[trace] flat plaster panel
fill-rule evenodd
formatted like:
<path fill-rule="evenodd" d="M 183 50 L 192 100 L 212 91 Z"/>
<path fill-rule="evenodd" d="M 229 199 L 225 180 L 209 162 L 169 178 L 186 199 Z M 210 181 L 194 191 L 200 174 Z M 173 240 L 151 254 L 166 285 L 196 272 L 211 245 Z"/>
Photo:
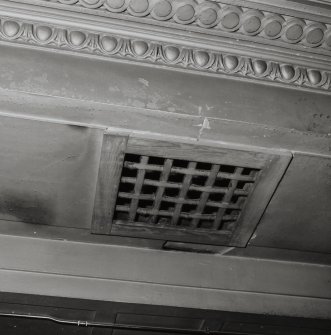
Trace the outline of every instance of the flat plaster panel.
<path fill-rule="evenodd" d="M 200 116 L 228 119 L 288 128 L 325 134 L 331 132 L 331 114 L 330 110 L 331 96 L 323 93 L 306 92 L 295 89 L 229 79 L 218 78 L 200 74 L 186 73 L 157 67 L 137 65 L 89 58 L 7 46 L 0 46 L 1 54 L 0 63 L 2 70 L 0 77 L 0 88 L 26 92 L 43 95 L 57 96 L 89 101 L 93 101 L 124 106 L 156 110 Z"/>
<path fill-rule="evenodd" d="M 292 161 L 285 175 L 259 224 L 255 233 L 250 243 L 251 245 L 277 248 L 303 250 L 307 251 L 331 253 L 331 159 L 319 157 L 301 155 L 297 154 Z"/>
<path fill-rule="evenodd" d="M 90 225 L 100 151 L 101 132 L 96 129 L 11 118 L 1 117 L 0 122 L 0 218 L 9 220 L 41 224 L 88 228 Z"/>

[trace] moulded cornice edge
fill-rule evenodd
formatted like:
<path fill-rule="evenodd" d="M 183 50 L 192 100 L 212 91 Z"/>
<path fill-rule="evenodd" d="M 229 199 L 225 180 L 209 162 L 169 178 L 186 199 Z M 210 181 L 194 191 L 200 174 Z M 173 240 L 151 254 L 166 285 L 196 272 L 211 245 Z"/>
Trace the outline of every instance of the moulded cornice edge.
<path fill-rule="evenodd" d="M 217 35 L 226 33 L 236 39 L 249 39 L 254 42 L 261 42 L 272 45 L 277 42 L 289 47 L 294 45 L 313 50 L 325 51 L 331 54 L 331 15 L 324 15 L 302 11 L 305 6 L 297 4 L 297 11 L 290 8 L 276 7 L 277 3 L 267 4 L 254 1 L 224 0 L 213 1 L 209 0 L 171 0 L 80 0 L 12 0 L 11 3 L 23 3 L 41 6 L 45 8 L 57 8 L 67 11 L 73 11 L 102 16 L 115 15 L 124 20 L 133 19 L 152 24 L 171 26 L 181 29 L 197 31 L 207 34 L 213 34 Z"/>
<path fill-rule="evenodd" d="M 113 29 L 109 29 L 110 19 L 99 25 L 92 25 L 96 22 L 85 18 L 77 19 L 76 15 L 62 16 L 52 17 L 51 23 L 45 23 L 51 14 L 43 19 L 37 20 L 39 12 L 28 11 L 24 9 L 8 11 L 0 6 L 0 40 L 7 42 L 23 44 L 33 47 L 53 48 L 92 55 L 98 55 L 109 58 L 117 58 L 198 71 L 206 73 L 228 75 L 301 87 L 331 91 L 330 59 L 326 56 L 320 55 L 313 60 L 311 54 L 302 52 L 293 55 L 286 50 L 277 49 L 271 50 L 260 45 L 248 46 L 244 42 L 236 43 L 225 39 L 223 44 L 218 43 L 220 39 L 200 38 L 198 34 L 190 34 L 188 40 L 184 42 L 185 35 L 171 31 L 156 34 L 148 30 L 146 26 L 131 23 L 131 29 L 123 30 L 123 22 L 115 19 L 110 21 Z M 88 25 L 94 29 L 87 29 Z M 258 53 L 260 57 L 253 56 Z"/>

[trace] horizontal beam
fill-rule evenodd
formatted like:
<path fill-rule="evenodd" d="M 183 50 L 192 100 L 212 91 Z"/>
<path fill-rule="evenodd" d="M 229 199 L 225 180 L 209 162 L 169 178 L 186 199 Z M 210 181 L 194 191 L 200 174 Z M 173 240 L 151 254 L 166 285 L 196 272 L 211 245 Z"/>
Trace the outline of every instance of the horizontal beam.
<path fill-rule="evenodd" d="M 255 259 L 246 257 L 194 254 L 190 253 L 155 250 L 129 247 L 42 239 L 0 235 L 0 286 L 2 291 L 100 300 L 219 310 L 320 318 L 331 318 L 331 293 L 330 286 L 331 270 L 330 266 L 324 265 Z"/>
<path fill-rule="evenodd" d="M 281 295 L 229 291 L 176 286 L 157 285 L 155 284 L 91 278 L 28 272 L 24 271 L 0 270 L 0 283 L 2 292 L 6 292 L 86 299 L 130 303 L 148 304 L 177 307 L 193 308 L 262 314 L 296 317 L 331 319 L 331 301 L 326 299 L 311 298 Z"/>
<path fill-rule="evenodd" d="M 108 244 L 160 250 L 160 249 L 176 251 L 194 251 L 199 250 L 207 253 L 220 254 L 228 256 L 233 256 L 246 258 L 263 259 L 267 259 L 275 261 L 291 262 L 298 263 L 310 263 L 331 266 L 331 254 L 324 254 L 313 252 L 307 252 L 296 250 L 283 249 L 267 247 L 256 247 L 249 245 L 245 248 L 236 248 L 220 246 L 215 246 L 187 243 L 182 243 L 170 241 L 166 243 L 161 240 L 143 239 L 120 236 L 91 234 L 90 229 L 82 229 L 35 224 L 32 229 L 31 223 L 0 220 L 0 235 L 7 235 L 29 237 L 54 240 L 63 240 L 99 244 Z"/>
<path fill-rule="evenodd" d="M 293 152 L 330 156 L 329 145 L 331 138 L 327 135 L 314 133 L 310 131 L 304 131 L 304 123 L 327 128 L 328 113 L 314 117 L 315 111 L 310 109 L 311 115 L 304 115 L 304 107 L 300 106 L 301 110 L 295 113 L 301 117 L 296 120 L 284 111 L 284 115 L 276 122 L 265 114 L 265 122 L 272 125 L 266 125 L 226 119 L 228 113 L 240 120 L 239 110 L 236 106 L 230 107 L 224 114 L 221 110 L 217 119 L 216 113 L 210 117 L 196 115 L 194 110 L 190 108 L 191 116 L 184 110 L 173 112 L 136 107 L 123 104 L 98 103 L 91 101 L 82 101 L 65 97 L 53 97 L 0 89 L 0 118 L 4 124 L 10 123 L 19 124 L 39 121 L 43 122 L 79 125 L 90 128 L 96 127 L 103 130 L 107 128 L 122 132 L 142 134 L 146 136 L 156 134 L 168 137 L 172 140 L 176 135 L 182 142 L 184 138 L 201 141 L 230 143 L 242 146 L 273 149 L 277 148 Z M 285 128 L 286 123 L 293 124 L 297 123 L 299 130 Z M 326 98 L 325 107 L 330 103 Z M 244 110 L 247 115 L 250 111 Z"/>

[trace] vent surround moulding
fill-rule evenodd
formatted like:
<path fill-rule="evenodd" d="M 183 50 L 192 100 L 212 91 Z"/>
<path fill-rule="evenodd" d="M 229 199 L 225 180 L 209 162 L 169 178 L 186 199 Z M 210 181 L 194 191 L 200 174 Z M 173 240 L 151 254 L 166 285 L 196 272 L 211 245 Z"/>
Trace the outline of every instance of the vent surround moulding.
<path fill-rule="evenodd" d="M 291 158 L 291 154 L 275 152 L 241 150 L 218 146 L 211 146 L 120 136 L 104 133 L 92 226 L 92 233 L 135 237 L 217 245 L 245 246 L 255 229 Z"/>

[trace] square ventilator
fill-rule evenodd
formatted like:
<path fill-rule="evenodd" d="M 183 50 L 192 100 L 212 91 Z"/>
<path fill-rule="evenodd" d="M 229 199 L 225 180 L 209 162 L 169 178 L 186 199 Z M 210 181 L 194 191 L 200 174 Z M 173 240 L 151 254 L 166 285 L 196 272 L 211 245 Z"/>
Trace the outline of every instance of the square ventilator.
<path fill-rule="evenodd" d="M 281 179 L 291 159 L 290 153 L 261 149 L 250 149 L 238 146 L 234 147 L 214 143 L 208 145 L 199 143 L 188 143 L 119 135 L 104 133 L 91 230 L 95 233 L 138 238 L 220 245 L 246 246 Z"/>
<path fill-rule="evenodd" d="M 183 227 L 189 229 L 226 230 L 233 231 L 248 197 L 253 188 L 259 173 L 260 169 L 247 168 L 231 165 L 212 164 L 193 161 L 131 154 L 125 154 L 123 168 L 119 186 L 119 191 L 116 204 L 114 219 L 132 223 L 138 222 L 150 225 L 177 227 Z"/>

